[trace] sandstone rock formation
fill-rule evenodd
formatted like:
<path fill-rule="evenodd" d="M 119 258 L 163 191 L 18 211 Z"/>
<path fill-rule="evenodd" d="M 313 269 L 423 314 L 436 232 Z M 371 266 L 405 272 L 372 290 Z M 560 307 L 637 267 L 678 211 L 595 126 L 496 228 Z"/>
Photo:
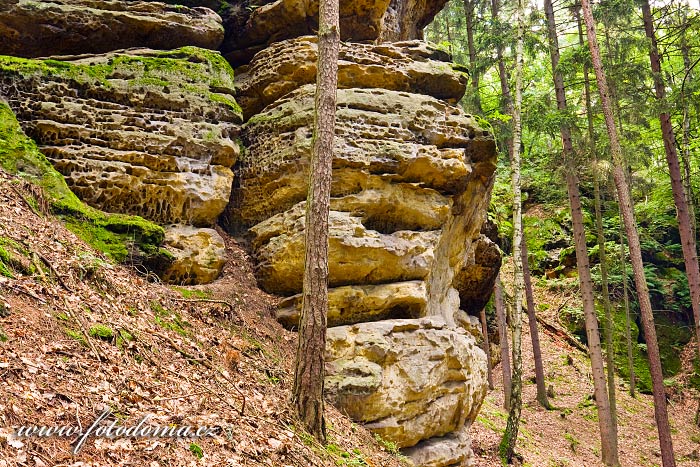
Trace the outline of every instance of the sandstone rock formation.
<path fill-rule="evenodd" d="M 383 19 L 383 25 L 380 37 L 380 41 L 401 41 L 411 39 L 423 39 L 423 29 L 431 22 L 434 17 L 444 6 L 448 0 L 391 0 L 390 4 Z"/>
<path fill-rule="evenodd" d="M 254 0 L 250 1 L 233 1 L 228 9 L 224 12 L 224 23 L 228 26 L 222 50 L 228 60 L 235 66 L 245 64 L 257 53 L 273 43 L 296 37 L 315 33 L 318 26 L 318 0 L 305 1 L 299 0 Z M 445 5 L 446 0 L 340 0 L 340 31 L 342 40 L 355 42 L 379 39 L 383 41 L 395 41 L 415 39 L 422 39 L 422 30 Z M 200 1 L 194 0 L 193 4 L 201 5 L 205 4 L 205 0 Z"/>
<path fill-rule="evenodd" d="M 487 299 L 500 265 L 500 250 L 481 233 L 495 168 L 494 136 L 453 104 L 463 96 L 467 79 L 445 54 L 419 41 L 378 44 L 344 44 L 341 50 L 329 237 L 328 389 L 333 402 L 355 419 L 403 448 L 419 465 L 446 466 L 465 461 L 470 455 L 468 427 L 475 417 L 484 395 L 485 355 L 475 346 L 480 332 L 477 320 L 463 311 L 478 312 Z M 246 149 L 236 165 L 237 180 L 223 221 L 229 230 L 246 234 L 258 264 L 257 277 L 262 288 L 284 296 L 276 317 L 290 328 L 298 324 L 303 273 L 305 205 L 313 125 L 316 42 L 313 37 L 299 37 L 274 43 L 237 70 L 236 83 L 246 122 L 241 129 L 241 140 Z"/>
<path fill-rule="evenodd" d="M 237 68 L 235 84 L 231 68 L 218 53 L 189 46 L 168 52 L 143 49 L 38 60 L 0 58 L 0 96 L 6 98 L 25 129 L 82 200 L 104 211 L 138 214 L 166 226 L 166 247 L 175 260 L 160 271 L 165 280 L 185 284 L 212 280 L 223 263 L 223 241 L 211 227 L 218 221 L 230 231 L 246 235 L 258 264 L 257 277 L 263 289 L 283 296 L 277 316 L 287 327 L 297 326 L 302 288 L 304 214 L 312 136 L 316 54 L 317 0 L 189 0 L 160 2 L 135 0 L 122 10 L 114 0 L 52 0 L 38 4 L 25 0 L 0 0 L 0 54 L 34 56 L 61 53 L 105 52 L 115 47 L 145 46 L 166 49 L 188 44 L 216 48 Z M 485 356 L 476 344 L 480 331 L 475 315 L 487 299 L 500 263 L 500 251 L 482 232 L 496 161 L 494 135 L 456 105 L 466 89 L 467 76 L 446 54 L 422 42 L 422 30 L 447 0 L 341 0 L 341 32 L 345 41 L 340 52 L 338 105 L 330 221 L 330 299 L 327 386 L 334 403 L 383 437 L 396 442 L 417 466 L 444 467 L 467 462 L 471 454 L 468 430 L 485 394 Z M 222 44 L 220 19 L 211 9 L 217 9 L 226 28 Z"/>
<path fill-rule="evenodd" d="M 435 439 L 458 431 L 449 441 L 459 446 L 462 456 L 468 455 L 469 447 L 456 441 L 468 438 L 465 431 L 478 412 L 486 392 L 485 380 L 486 374 L 485 357 L 471 335 L 449 328 L 442 318 L 424 318 L 409 320 L 391 320 L 330 328 L 327 335 L 326 374 L 326 389 L 329 399 L 339 408 L 384 438 L 394 441 L 399 447 L 412 447 L 409 452 L 412 458 L 419 461 L 418 465 L 451 465 L 459 454 L 453 453 L 446 456 L 444 449 L 435 449 Z"/>
<path fill-rule="evenodd" d="M 194 48 L 184 48 L 167 53 L 145 50 L 46 61 L 0 58 L 0 92 L 6 98 L 29 135 L 35 139 L 43 152 L 66 178 L 70 188 L 89 204 L 106 211 L 134 214 L 165 224 L 182 222 L 198 226 L 212 226 L 225 207 L 233 177 L 231 169 L 239 153 L 235 139 L 241 115 L 233 98 L 233 81 L 229 66 L 218 54 Z"/>
<path fill-rule="evenodd" d="M 341 44 L 339 59 L 338 88 L 377 88 L 428 95 L 453 103 L 465 92 L 467 77 L 462 73 L 456 73 L 447 54 L 420 41 L 408 41 L 393 43 L 369 44 Z M 317 45 L 316 36 L 305 36 L 274 44 L 257 54 L 248 66 L 239 67 L 236 72 L 237 99 L 243 110 L 245 118 L 249 118 L 290 92 L 306 84 L 314 84 L 316 75 Z"/>
<path fill-rule="evenodd" d="M 64 57 L 59 60 L 35 60 L 0 57 L 0 93 L 9 103 L 25 130 L 39 145 L 40 149 L 64 176 L 70 187 L 85 202 L 104 211 L 138 215 L 161 224 L 181 223 L 202 227 L 212 227 L 227 204 L 233 180 L 232 168 L 240 151 L 236 142 L 241 114 L 234 97 L 232 70 L 218 53 L 191 47 L 166 52 L 143 49 L 99 55 Z"/>
<path fill-rule="evenodd" d="M 128 2 L 126 9 L 123 1 L 111 0 L 48 0 L 39 2 L 31 0 L 1 0 L 0 8 L 0 55 L 11 55 L 21 57 L 34 57 L 67 54 L 100 53 L 131 47 L 147 47 L 155 49 L 170 49 L 186 46 L 195 46 L 212 49 L 217 49 L 225 36 L 220 16 L 206 8 L 195 8 L 137 1 Z"/>
<path fill-rule="evenodd" d="M 172 284 L 189 285 L 208 283 L 216 279 L 225 263 L 226 254 L 224 241 L 217 231 L 213 229 L 195 227 L 183 225 L 172 225 L 165 228 L 165 241 L 166 249 L 174 256 L 174 260 L 160 276 L 164 281 Z"/>

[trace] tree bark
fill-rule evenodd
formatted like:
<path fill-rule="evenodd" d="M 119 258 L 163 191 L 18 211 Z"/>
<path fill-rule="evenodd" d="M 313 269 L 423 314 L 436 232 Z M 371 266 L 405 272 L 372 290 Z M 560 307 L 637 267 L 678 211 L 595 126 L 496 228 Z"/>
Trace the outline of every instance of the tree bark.
<path fill-rule="evenodd" d="M 628 362 L 628 366 L 630 385 L 630 395 L 634 398 L 636 391 L 636 377 L 634 367 L 634 360 L 631 333 L 631 321 L 627 275 L 627 260 L 625 252 L 625 245 L 622 222 L 619 231 L 620 255 L 620 259 L 622 267 L 623 295 L 623 301 L 625 309 L 626 323 L 625 329 L 627 345 Z M 620 218 L 622 218 L 622 214 L 620 211 Z"/>
<path fill-rule="evenodd" d="M 521 115 L 524 58 L 523 58 L 524 28 L 524 0 L 518 0 L 517 7 L 517 36 L 515 50 L 515 99 L 513 107 L 513 132 L 511 148 L 511 164 L 513 199 L 513 252 L 514 274 L 514 311 L 512 317 L 512 346 L 513 364 L 510 408 L 505 430 L 499 448 L 500 457 L 504 462 L 511 463 L 514 454 L 518 436 L 522 405 L 522 358 L 521 345 L 522 323 L 522 295 L 524 287 L 522 254 L 521 249 L 523 239 L 522 230 L 522 207 L 520 169 Z"/>
<path fill-rule="evenodd" d="M 595 399 L 598 413 L 603 463 L 608 466 L 619 466 L 616 422 L 611 407 L 609 394 L 606 388 L 603 360 L 594 301 L 593 286 L 590 270 L 579 190 L 579 184 L 574 156 L 570 127 L 564 122 L 560 127 L 563 147 L 563 155 L 566 173 L 567 191 L 571 210 L 577 265 L 585 319 L 589 353 L 594 384 Z M 568 111 L 563 78 L 558 68 L 560 58 L 559 47 L 552 0 L 545 0 L 544 4 L 548 27 L 548 34 L 556 98 L 559 111 L 563 113 Z"/>
<path fill-rule="evenodd" d="M 480 312 L 480 318 L 482 329 L 483 338 L 482 345 L 487 358 L 487 379 L 489 390 L 493 390 L 494 389 L 492 365 L 491 361 L 490 342 L 489 343 L 488 329 L 486 317 L 486 311 L 483 307 Z"/>
<path fill-rule="evenodd" d="M 499 274 L 496 279 L 494 287 L 494 298 L 498 328 L 499 339 L 500 343 L 501 363 L 503 377 L 504 397 L 504 410 L 510 410 L 511 380 L 511 375 L 510 356 L 508 338 L 507 323 L 503 297 L 502 285 Z"/>
<path fill-rule="evenodd" d="M 501 88 L 502 106 L 505 114 L 512 114 L 513 110 L 513 104 L 510 90 L 508 82 L 508 78 L 503 57 L 503 49 L 499 42 L 496 48 L 497 63 Z M 491 0 L 491 13 L 493 22 L 497 25 L 500 24 L 499 16 L 500 8 L 500 4 L 499 0 Z M 508 144 L 510 149 L 512 145 L 509 140 Z"/>
<path fill-rule="evenodd" d="M 293 393 L 293 402 L 299 417 L 307 430 L 321 443 L 326 443 L 323 394 L 324 382 L 324 359 L 328 302 L 327 288 L 328 282 L 328 223 L 335 123 L 338 57 L 340 40 L 339 29 L 339 9 L 338 0 L 321 0 L 319 15 L 317 83 L 316 89 L 313 145 L 306 212 L 305 235 L 305 264 L 303 280 L 303 293 Z"/>
<path fill-rule="evenodd" d="M 697 240 L 697 227 L 695 211 L 695 199 L 693 195 L 690 160 L 691 154 L 690 143 L 691 139 L 690 134 L 690 113 L 689 106 L 685 90 L 685 86 L 681 86 L 681 98 L 683 109 L 683 139 L 681 155 L 684 169 L 684 185 L 689 214 L 691 221 L 692 237 Z M 692 76 L 691 63 L 689 53 L 689 48 L 686 35 L 687 22 L 682 25 L 681 42 L 680 46 L 683 59 L 685 76 L 692 81 Z M 687 21 L 685 14 L 685 9 L 683 20 Z"/>
<path fill-rule="evenodd" d="M 583 15 L 587 28 L 588 41 L 594 69 L 597 79 L 600 98 L 609 138 L 614 166 L 613 175 L 629 244 L 630 254 L 641 313 L 641 319 L 647 343 L 647 349 L 655 403 L 655 418 L 658 430 L 663 467 L 675 466 L 667 409 L 661 364 L 654 321 L 642 260 L 640 243 L 630 195 L 623 169 L 624 160 L 613 116 L 605 74 L 603 68 L 596 36 L 595 25 L 589 0 L 582 0 Z"/>
<path fill-rule="evenodd" d="M 695 321 L 696 341 L 700 356 L 700 266 L 698 262 L 697 249 L 690 218 L 686 194 L 683 185 L 679 161 L 676 149 L 676 142 L 670 115 L 666 108 L 667 104 L 665 86 L 661 72 L 661 67 L 657 43 L 650 6 L 648 0 L 642 0 L 642 9 L 645 31 L 650 44 L 649 54 L 656 96 L 658 102 L 662 110 L 659 116 L 668 168 L 679 227 L 683 254 L 690 292 L 693 313 Z"/>
<path fill-rule="evenodd" d="M 589 148 L 592 161 L 592 169 L 594 193 L 594 205 L 597 240 L 599 248 L 599 257 L 601 273 L 601 284 L 604 314 L 606 323 L 604 330 L 606 353 L 607 385 L 613 429 L 617 438 L 617 414 L 615 380 L 615 372 L 613 338 L 613 313 L 610 299 L 608 279 L 608 268 L 605 239 L 603 229 L 601 207 L 600 180 L 594 129 L 589 76 L 589 66 L 585 62 L 583 67 L 584 81 L 584 88 L 586 107 L 589 142 Z M 579 45 L 584 46 L 583 32 L 580 17 L 576 8 L 576 14 L 579 38 Z"/>
<path fill-rule="evenodd" d="M 479 114 L 483 113 L 480 97 L 479 90 L 480 72 L 477 63 L 477 53 L 474 40 L 474 29 L 476 18 L 476 4 L 477 0 L 463 0 L 465 14 L 468 49 L 469 54 L 472 95 L 472 102 L 474 107 L 474 111 Z"/>
<path fill-rule="evenodd" d="M 537 391 L 537 401 L 545 408 L 549 410 L 552 408 L 547 396 L 543 362 L 534 302 L 534 297 L 531 278 L 528 261 L 528 257 L 526 240 L 523 234 L 521 254 L 522 258 L 523 277 L 529 325 L 530 332 L 533 349 L 533 354 Z"/>

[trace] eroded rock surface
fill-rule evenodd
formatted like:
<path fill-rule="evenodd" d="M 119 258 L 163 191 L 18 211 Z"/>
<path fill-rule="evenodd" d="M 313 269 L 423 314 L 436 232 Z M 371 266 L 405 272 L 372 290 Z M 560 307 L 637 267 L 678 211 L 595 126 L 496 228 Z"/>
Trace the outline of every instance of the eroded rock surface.
<path fill-rule="evenodd" d="M 464 94 L 464 75 L 446 62 L 447 56 L 418 41 L 387 44 L 351 44 L 341 47 L 329 232 L 328 392 L 335 405 L 376 433 L 408 449 L 417 466 L 455 466 L 471 456 L 467 429 L 475 417 L 485 392 L 484 377 L 485 357 L 476 344 L 480 331 L 477 319 L 467 314 L 483 306 L 500 265 L 500 250 L 481 234 L 495 167 L 495 144 L 492 134 L 480 126 L 477 120 L 452 104 Z M 280 304 L 276 317 L 287 327 L 298 327 L 303 273 L 305 208 L 312 137 L 317 47 L 314 38 L 303 37 L 274 44 L 254 57 L 238 74 L 239 96 L 247 120 L 240 133 L 246 150 L 237 163 L 238 178 L 224 219 L 230 230 L 246 233 L 258 264 L 256 274 L 263 289 L 286 297 Z"/>
<path fill-rule="evenodd" d="M 440 317 L 408 320 L 391 320 L 330 328 L 327 335 L 326 368 L 326 389 L 329 399 L 341 410 L 355 419 L 366 423 L 368 428 L 402 447 L 414 446 L 422 440 L 442 436 L 461 429 L 475 419 L 485 395 L 486 361 L 473 336 L 449 326 Z"/>
<path fill-rule="evenodd" d="M 241 116 L 233 97 L 233 78 L 231 69 L 218 53 L 195 48 L 183 48 L 168 53 L 142 49 L 123 53 L 74 57 L 57 60 L 26 60 L 0 57 L 0 94 L 7 99 L 26 132 L 39 144 L 41 150 L 65 177 L 71 189 L 89 204 L 105 211 L 135 214 L 162 224 L 181 223 L 207 227 L 212 226 L 227 204 L 233 179 L 232 167 L 240 151 L 235 141 Z"/>
<path fill-rule="evenodd" d="M 432 21 L 436 14 L 440 12 L 447 2 L 447 0 L 391 0 L 390 4 L 383 19 L 383 25 L 380 37 L 380 41 L 398 41 L 414 39 L 423 39 L 423 29 Z"/>
<path fill-rule="evenodd" d="M 217 278 L 225 263 L 226 258 L 225 243 L 223 239 L 216 230 L 207 228 L 199 228 L 183 225 L 172 225 L 165 228 L 165 247 L 174 257 L 173 261 L 161 276 L 163 280 L 169 283 L 183 285 L 191 285 L 211 282 Z"/>
<path fill-rule="evenodd" d="M 112 0 L 1 0 L 0 6 L 0 54 L 24 57 L 34 57 L 65 54 L 102 53 L 130 47 L 147 47 L 155 49 L 170 49 L 186 46 L 195 46 L 212 49 L 217 49 L 225 37 L 221 18 L 208 8 L 190 8 L 162 3 L 134 1 L 127 2 Z"/>
<path fill-rule="evenodd" d="M 238 1 L 231 10 L 229 21 L 239 27 L 228 31 L 222 50 L 226 57 L 235 65 L 246 63 L 253 55 L 274 42 L 315 33 L 318 28 L 318 0 L 253 0 L 247 7 Z M 383 17 L 389 4 L 389 0 L 340 0 L 340 31 L 342 40 L 372 40 L 379 37 Z"/>
<path fill-rule="evenodd" d="M 396 43 L 366 44 L 341 44 L 338 65 L 338 88 L 378 88 L 423 94 L 454 103 L 465 93 L 467 74 L 454 69 L 447 54 L 420 41 L 408 41 Z M 316 76 L 317 46 L 317 36 L 305 36 L 276 43 L 256 55 L 249 65 L 238 69 L 236 73 L 237 100 L 243 109 L 246 118 L 253 116 L 291 91 L 303 85 L 315 83 Z"/>

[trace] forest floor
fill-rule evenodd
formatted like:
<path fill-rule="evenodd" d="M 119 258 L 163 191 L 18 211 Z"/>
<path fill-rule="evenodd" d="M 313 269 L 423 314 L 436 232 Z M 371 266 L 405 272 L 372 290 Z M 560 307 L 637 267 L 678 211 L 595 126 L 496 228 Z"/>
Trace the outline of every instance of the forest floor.
<path fill-rule="evenodd" d="M 222 278 L 210 286 L 177 288 L 149 282 L 129 268 L 109 263 L 46 212 L 46 205 L 29 185 L 0 171 L 0 247 L 13 255 L 11 277 L 0 276 L 0 467 L 31 466 L 245 466 L 347 466 L 400 467 L 393 445 L 379 441 L 326 403 L 328 443 L 324 448 L 300 430 L 290 405 L 296 335 L 283 329 L 271 316 L 276 299 L 257 288 L 248 255 L 228 236 L 228 260 Z M 134 427 L 148 415 L 146 426 L 177 427 L 220 427 L 215 436 L 191 439 L 90 437 L 76 456 L 72 451 L 78 436 L 17 438 L 13 433 L 21 425 L 87 427 L 107 408 L 112 412 L 107 422 L 117 421 L 120 427 Z"/>
<path fill-rule="evenodd" d="M 547 387 L 553 386 L 555 397 L 549 400 L 555 409 L 547 411 L 536 400 L 536 386 L 534 378 L 534 362 L 527 315 L 523 313 L 523 399 L 522 422 L 516 452 L 523 457 L 523 466 L 538 467 L 586 467 L 602 465 L 600 458 L 600 437 L 588 356 L 560 336 L 540 328 L 539 332 Z M 661 466 L 661 461 L 652 395 L 637 393 L 635 397 L 630 396 L 628 383 L 617 376 L 616 383 L 620 461 L 623 467 L 646 467 Z M 471 431 L 477 467 L 495 467 L 501 465 L 498 456 L 498 446 L 509 414 L 503 409 L 502 368 L 500 364 L 493 371 L 495 389 L 489 391 L 479 416 Z M 700 429 L 693 424 L 698 401 L 685 391 L 668 391 L 669 413 L 677 466 L 700 466 Z M 557 309 L 565 304 L 580 307 L 577 277 L 554 281 L 533 281 L 536 303 L 549 305 L 546 311 L 538 311 L 538 315 L 549 323 L 563 329 L 556 316 Z M 502 278 L 506 290 L 511 290 L 512 266 L 506 264 L 502 270 Z M 692 356 L 694 341 L 687 345 L 686 353 Z M 686 372 L 690 369 L 690 358 L 684 358 Z"/>

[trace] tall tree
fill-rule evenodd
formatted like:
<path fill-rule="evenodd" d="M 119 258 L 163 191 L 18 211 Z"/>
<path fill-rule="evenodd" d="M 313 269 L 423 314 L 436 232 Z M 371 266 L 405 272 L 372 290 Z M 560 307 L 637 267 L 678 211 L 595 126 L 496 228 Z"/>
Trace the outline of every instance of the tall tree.
<path fill-rule="evenodd" d="M 497 65 L 499 72 L 499 77 L 501 88 L 501 97 L 503 105 L 504 113 L 512 115 L 513 111 L 512 107 L 513 105 L 504 58 L 503 55 L 503 46 L 499 39 L 496 44 L 496 49 Z M 501 24 L 499 16 L 500 10 L 500 0 L 491 0 L 491 11 L 492 19 L 495 29 L 494 33 L 498 35 L 502 35 Z M 513 146 L 512 145 L 509 140 L 508 144 L 509 148 Z"/>
<path fill-rule="evenodd" d="M 524 287 L 523 270 L 523 264 L 521 250 L 523 238 L 522 229 L 522 213 L 520 156 L 521 134 L 521 116 L 524 56 L 523 49 L 525 29 L 524 24 L 524 0 L 517 0 L 517 34 L 515 50 L 515 99 L 513 105 L 513 133 L 511 143 L 511 168 L 513 199 L 513 252 L 514 274 L 514 311 L 512 315 L 512 351 L 513 359 L 512 380 L 509 415 L 504 433 L 499 448 L 501 458 L 504 462 L 511 463 L 517 442 L 522 405 L 522 359 L 521 344 L 522 322 L 522 295 Z"/>
<path fill-rule="evenodd" d="M 579 190 L 579 184 L 575 161 L 570 127 L 564 118 L 560 126 L 568 196 L 571 212 L 580 288 L 582 297 L 588 345 L 594 384 L 595 400 L 598 412 L 602 457 L 603 463 L 607 466 L 619 466 L 616 428 L 610 405 L 609 395 L 606 389 L 602 353 L 594 302 L 593 285 L 590 270 Z M 552 0 L 545 0 L 544 4 L 547 20 L 551 62 L 558 110 L 564 115 L 568 110 L 563 78 L 559 68 L 560 54 Z"/>
<path fill-rule="evenodd" d="M 665 84 L 661 72 L 661 66 L 650 4 L 648 0 L 642 0 L 642 12 L 645 32 L 649 42 L 649 55 L 654 83 L 656 97 L 661 110 L 659 116 L 664 146 L 678 222 L 680 236 L 695 323 L 696 337 L 698 348 L 698 355 L 700 355 L 700 267 L 698 263 L 697 249 L 688 206 L 688 202 L 683 185 L 679 160 L 676 148 L 676 141 L 670 115 L 667 108 Z"/>
<path fill-rule="evenodd" d="M 339 0 L 321 0 L 319 15 L 317 77 L 312 152 L 305 223 L 305 264 L 303 280 L 303 293 L 293 393 L 293 400 L 297 413 L 308 431 L 320 442 L 325 442 L 325 433 L 323 393 L 324 381 L 324 358 L 326 335 L 328 303 L 328 224 L 335 124 L 338 59 L 340 38 L 339 29 Z"/>
<path fill-rule="evenodd" d="M 542 406 L 548 410 L 552 408 L 548 399 L 545 381 L 544 368 L 540 343 L 538 327 L 534 302 L 534 297 L 528 259 L 527 242 L 523 234 L 521 253 L 522 257 L 523 279 L 530 332 L 533 349 L 533 357 L 535 368 L 535 372 L 537 392 L 537 400 Z"/>
<path fill-rule="evenodd" d="M 494 289 L 494 301 L 497 319 L 501 358 L 501 363 L 503 379 L 504 395 L 504 409 L 509 411 L 510 407 L 511 385 L 511 371 L 509 350 L 507 324 L 503 295 L 502 283 L 499 274 L 496 279 Z"/>
<path fill-rule="evenodd" d="M 605 321 L 604 333 L 606 352 L 607 386 L 612 427 L 615 437 L 615 444 L 617 444 L 617 414 L 613 336 L 613 321 L 608 282 L 608 268 L 605 239 L 602 220 L 600 182 L 601 177 L 597 155 L 591 98 L 589 74 L 589 65 L 587 61 L 583 65 L 584 88 L 589 145 L 592 167 L 594 194 L 594 204 L 596 233 L 599 250 L 599 259 L 601 275 L 601 288 Z M 574 9 L 577 22 L 579 39 L 579 45 L 584 46 L 583 30 L 578 7 Z M 571 142 L 569 141 L 569 151 L 571 151 Z"/>
<path fill-rule="evenodd" d="M 476 6 L 479 0 L 463 0 L 466 23 L 467 42 L 468 46 L 470 72 L 472 91 L 471 101 L 475 112 L 479 114 L 483 112 L 481 105 L 479 90 L 480 72 L 477 59 L 477 52 L 475 44 L 474 33 L 476 18 Z"/>
<path fill-rule="evenodd" d="M 634 398 L 636 390 L 636 378 L 634 366 L 634 360 L 631 335 L 631 322 L 629 296 L 627 273 L 627 260 L 625 252 L 625 245 L 623 229 L 623 225 L 620 223 L 619 234 L 620 258 L 622 269 L 623 297 L 623 302 L 625 310 L 626 321 L 625 330 L 625 335 L 627 343 L 628 366 L 630 389 L 630 395 Z M 621 211 L 620 213 L 620 219 L 622 216 Z"/>
<path fill-rule="evenodd" d="M 655 406 L 655 416 L 659 437 L 663 467 L 675 466 L 672 444 L 658 344 L 648 288 L 645 277 L 638 232 L 631 201 L 631 197 L 624 173 L 623 166 L 624 161 L 612 110 L 606 78 L 603 67 L 596 35 L 596 28 L 589 0 L 581 0 L 584 18 L 586 25 L 589 47 L 598 85 L 601 105 L 608 133 L 614 168 L 613 174 L 630 250 L 630 255 L 640 308 L 642 323 L 646 340 Z"/>

